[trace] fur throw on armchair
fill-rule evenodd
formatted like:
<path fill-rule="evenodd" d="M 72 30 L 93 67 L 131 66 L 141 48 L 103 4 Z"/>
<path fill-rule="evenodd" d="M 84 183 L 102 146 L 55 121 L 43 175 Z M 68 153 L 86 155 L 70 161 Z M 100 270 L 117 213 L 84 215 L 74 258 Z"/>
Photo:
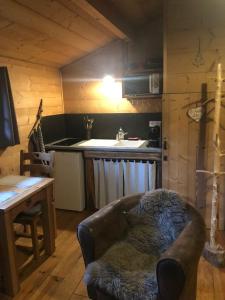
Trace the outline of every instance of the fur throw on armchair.
<path fill-rule="evenodd" d="M 115 243 L 97 260 L 88 265 L 85 274 L 84 280 L 87 285 L 93 285 L 111 295 L 117 299 L 126 300 L 152 300 L 157 298 L 158 288 L 156 274 L 156 264 L 162 253 L 168 249 L 177 238 L 190 219 L 185 202 L 174 192 L 166 190 L 154 190 L 156 191 L 146 193 L 141 199 L 138 205 L 129 211 L 124 212 L 129 226 L 126 234 L 123 239 Z"/>

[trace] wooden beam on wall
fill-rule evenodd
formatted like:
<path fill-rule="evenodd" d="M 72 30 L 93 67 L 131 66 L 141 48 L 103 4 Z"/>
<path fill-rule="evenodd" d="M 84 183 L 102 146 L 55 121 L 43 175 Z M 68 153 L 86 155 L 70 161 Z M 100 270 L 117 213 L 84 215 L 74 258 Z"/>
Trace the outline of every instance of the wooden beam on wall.
<path fill-rule="evenodd" d="M 92 0 L 70 0 L 72 1 L 78 6 L 91 16 L 94 17 L 97 22 L 98 22 L 119 38 L 123 39 L 127 38 L 131 38 L 135 35 L 134 34 L 130 28 L 130 26 L 124 22 L 122 16 L 120 16 L 113 6 L 108 3 L 109 2 L 105 3 L 104 1 Z"/>
<path fill-rule="evenodd" d="M 206 138 L 206 119 L 207 119 L 206 115 L 207 111 L 205 106 L 204 108 L 204 113 L 200 121 L 199 128 L 199 142 L 197 150 L 196 167 L 197 170 L 205 170 L 205 160 Z M 206 208 L 205 207 L 206 203 L 207 185 L 206 179 L 206 174 L 202 173 L 197 173 L 196 192 L 196 207 L 200 209 Z M 203 105 L 207 99 L 207 84 L 203 83 L 201 87 L 201 104 Z"/>

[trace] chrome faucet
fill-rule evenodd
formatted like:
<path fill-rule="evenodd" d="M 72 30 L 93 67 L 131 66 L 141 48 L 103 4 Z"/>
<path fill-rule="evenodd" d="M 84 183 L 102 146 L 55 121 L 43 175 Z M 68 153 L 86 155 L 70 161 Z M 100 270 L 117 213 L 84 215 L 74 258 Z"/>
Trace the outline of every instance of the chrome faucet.
<path fill-rule="evenodd" d="M 119 128 L 117 135 L 116 133 L 116 140 L 121 141 L 119 140 L 124 140 L 124 136 L 128 134 L 128 132 L 124 132 L 122 128 L 120 126 L 120 130 Z"/>

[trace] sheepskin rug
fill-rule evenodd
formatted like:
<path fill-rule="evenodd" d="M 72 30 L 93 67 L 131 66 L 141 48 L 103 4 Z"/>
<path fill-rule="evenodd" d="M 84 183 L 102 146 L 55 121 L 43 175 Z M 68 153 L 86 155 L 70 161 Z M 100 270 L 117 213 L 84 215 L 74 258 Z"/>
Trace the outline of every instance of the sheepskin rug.
<path fill-rule="evenodd" d="M 157 299 L 158 289 L 156 275 L 156 264 L 162 253 L 169 247 L 182 231 L 189 219 L 185 203 L 175 192 L 166 190 L 154 190 L 156 191 L 146 193 L 141 199 L 138 205 L 124 214 L 130 227 L 127 233 L 123 240 L 117 242 L 107 250 L 101 258 L 88 265 L 85 273 L 84 280 L 87 285 L 94 285 L 117 299 L 124 300 L 153 300 Z"/>

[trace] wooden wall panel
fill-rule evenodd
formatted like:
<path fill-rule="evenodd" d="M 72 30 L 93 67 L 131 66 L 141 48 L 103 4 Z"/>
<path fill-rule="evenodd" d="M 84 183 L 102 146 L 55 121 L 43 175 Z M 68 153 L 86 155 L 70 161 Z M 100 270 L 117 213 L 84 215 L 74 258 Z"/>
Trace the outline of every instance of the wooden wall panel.
<path fill-rule="evenodd" d="M 0 175 L 12 174 L 18 174 L 19 170 L 19 153 L 20 149 L 26 149 L 28 142 L 27 136 L 36 118 L 36 115 L 41 97 L 43 100 L 43 115 L 59 114 L 64 112 L 64 108 L 62 96 L 61 76 L 60 72 L 56 69 L 51 68 L 23 62 L 15 60 L 7 59 L 0 57 L 0 65 L 8 67 L 9 74 L 16 113 L 19 130 L 20 140 L 21 144 L 16 146 L 0 149 Z"/>
<path fill-rule="evenodd" d="M 115 41 L 109 45 L 61 69 L 62 73 L 64 102 L 66 113 L 95 113 L 144 112 L 161 112 L 161 99 L 146 99 L 129 101 L 126 99 L 122 98 L 122 92 L 121 77 L 123 76 L 124 68 L 124 45 L 122 41 Z M 102 84 L 102 78 L 108 74 L 113 75 L 116 80 L 116 85 L 112 90 L 104 91 Z M 162 49 L 159 47 L 158 54 Z"/>
<path fill-rule="evenodd" d="M 201 83 L 207 83 L 208 93 L 208 98 L 215 96 L 216 80 L 216 67 L 219 60 L 222 64 L 225 75 L 225 21 L 224 17 L 225 11 L 225 2 L 218 0 L 210 0 L 206 2 L 201 0 L 187 0 L 183 1 L 175 0 L 172 1 L 166 1 L 164 20 L 165 27 L 164 44 L 165 48 L 164 55 L 164 81 L 163 117 L 164 123 L 163 134 L 168 142 L 168 149 L 164 154 L 168 156 L 168 161 L 164 161 L 163 165 L 165 171 L 163 181 L 166 187 L 177 190 L 181 195 L 194 204 L 196 204 L 196 176 L 195 172 L 196 164 L 196 151 L 198 143 L 198 136 L 199 124 L 189 119 L 187 116 L 188 105 L 201 99 Z M 212 118 L 214 117 L 213 104 L 209 103 L 207 110 L 209 113 L 207 117 L 207 129 L 206 156 L 205 167 L 212 170 Z M 208 191 L 203 212 L 209 225 L 211 206 L 211 193 L 212 192 Z M 221 112 L 222 118 L 221 138 L 224 146 L 225 128 L 224 107 Z M 224 205 L 221 205 L 220 218 L 224 218 L 225 213 L 224 209 Z M 210 181 L 208 178 L 208 189 L 210 189 Z M 220 224 L 221 229 L 224 225 L 222 220 Z M 222 201 L 224 201 L 224 195 L 222 195 Z M 225 90 L 225 84 L 222 89 Z"/>

